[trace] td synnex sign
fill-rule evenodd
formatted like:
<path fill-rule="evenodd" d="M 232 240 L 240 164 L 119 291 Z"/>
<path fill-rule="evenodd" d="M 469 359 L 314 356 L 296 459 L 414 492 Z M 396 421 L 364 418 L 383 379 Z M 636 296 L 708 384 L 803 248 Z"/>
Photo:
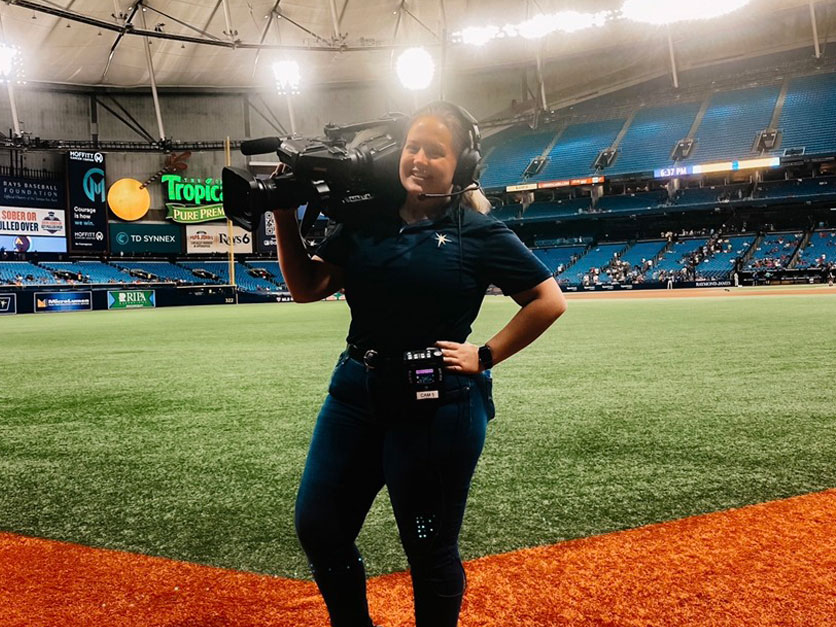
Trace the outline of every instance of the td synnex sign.
<path fill-rule="evenodd" d="M 112 222 L 110 226 L 110 244 L 112 253 L 134 253 L 143 252 L 173 254 L 178 254 L 182 252 L 182 231 L 180 226 L 170 224 L 138 223 L 120 223 Z"/>
<path fill-rule="evenodd" d="M 104 252 L 106 248 L 106 228 L 107 224 L 105 182 L 105 156 L 99 152 L 70 151 L 67 156 L 68 189 L 70 237 L 71 251 L 97 251 Z"/>

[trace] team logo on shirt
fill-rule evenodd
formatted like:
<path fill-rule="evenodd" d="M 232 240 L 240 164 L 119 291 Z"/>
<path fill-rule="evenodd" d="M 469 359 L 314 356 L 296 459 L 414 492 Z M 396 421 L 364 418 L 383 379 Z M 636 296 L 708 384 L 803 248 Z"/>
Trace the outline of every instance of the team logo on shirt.
<path fill-rule="evenodd" d="M 440 247 L 449 243 L 448 235 L 444 234 L 435 233 L 434 237 L 437 242 L 437 247 Z"/>

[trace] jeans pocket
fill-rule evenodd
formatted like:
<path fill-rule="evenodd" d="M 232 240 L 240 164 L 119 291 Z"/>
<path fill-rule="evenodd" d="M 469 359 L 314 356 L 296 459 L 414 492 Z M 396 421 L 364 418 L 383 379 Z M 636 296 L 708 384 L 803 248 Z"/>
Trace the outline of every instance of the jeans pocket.
<path fill-rule="evenodd" d="M 488 420 L 492 420 L 496 414 L 495 406 L 493 398 L 493 382 L 490 370 L 486 370 L 481 374 L 476 376 L 476 381 L 481 393 L 482 393 Z"/>

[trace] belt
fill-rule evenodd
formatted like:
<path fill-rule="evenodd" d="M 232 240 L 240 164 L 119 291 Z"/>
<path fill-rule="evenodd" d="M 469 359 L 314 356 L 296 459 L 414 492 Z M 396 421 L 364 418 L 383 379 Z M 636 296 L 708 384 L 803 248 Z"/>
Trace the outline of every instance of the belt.
<path fill-rule="evenodd" d="M 363 348 L 352 344 L 348 346 L 348 356 L 360 362 L 370 369 L 400 367 L 403 365 L 403 358 L 401 354 L 389 353 L 381 352 L 375 349 Z"/>

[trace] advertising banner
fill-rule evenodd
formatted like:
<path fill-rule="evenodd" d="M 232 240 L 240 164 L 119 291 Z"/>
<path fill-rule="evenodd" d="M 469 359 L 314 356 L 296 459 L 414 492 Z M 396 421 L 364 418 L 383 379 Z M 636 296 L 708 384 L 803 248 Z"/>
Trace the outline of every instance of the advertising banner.
<path fill-rule="evenodd" d="M 190 224 L 225 219 L 225 215 L 223 211 L 223 196 L 220 178 L 185 178 L 175 174 L 164 174 L 161 179 L 164 200 L 168 211 L 166 218 L 176 222 Z"/>
<path fill-rule="evenodd" d="M 35 304 L 35 312 L 52 312 L 75 311 L 83 311 L 92 309 L 92 292 L 88 291 L 53 291 L 51 292 L 37 292 L 34 294 Z"/>
<path fill-rule="evenodd" d="M 114 291 L 108 291 L 108 309 L 127 309 L 152 308 L 156 307 L 155 290 L 116 290 Z"/>
<path fill-rule="evenodd" d="M 42 180 L 0 176 L 0 205 L 33 208 L 40 208 L 65 209 L 64 186 L 62 182 L 53 180 Z"/>
<path fill-rule="evenodd" d="M 71 151 L 67 154 L 68 204 L 68 214 L 70 237 L 70 250 L 75 251 L 87 251 L 104 252 L 107 246 L 107 224 L 105 180 L 105 155 L 99 152 Z"/>
<path fill-rule="evenodd" d="M 0 235 L 10 235 L 15 236 L 19 235 L 49 237 L 66 237 L 65 214 L 64 210 L 4 207 L 0 207 Z"/>
<path fill-rule="evenodd" d="M 16 294 L 0 294 L 0 315 L 14 314 L 17 312 L 16 303 Z"/>
<path fill-rule="evenodd" d="M 128 253 L 149 253 L 178 254 L 182 253 L 182 228 L 177 225 L 160 223 L 125 223 L 111 222 L 109 226 L 111 254 Z"/>
<path fill-rule="evenodd" d="M 0 251 L 13 251 L 25 253 L 30 252 L 48 252 L 67 253 L 67 240 L 63 238 L 20 235 L 0 235 Z"/>
<path fill-rule="evenodd" d="M 227 253 L 229 248 L 228 228 L 226 224 L 190 225 L 186 227 L 187 254 Z M 233 229 L 234 251 L 237 254 L 253 253 L 253 239 L 251 233 L 235 225 Z"/>

